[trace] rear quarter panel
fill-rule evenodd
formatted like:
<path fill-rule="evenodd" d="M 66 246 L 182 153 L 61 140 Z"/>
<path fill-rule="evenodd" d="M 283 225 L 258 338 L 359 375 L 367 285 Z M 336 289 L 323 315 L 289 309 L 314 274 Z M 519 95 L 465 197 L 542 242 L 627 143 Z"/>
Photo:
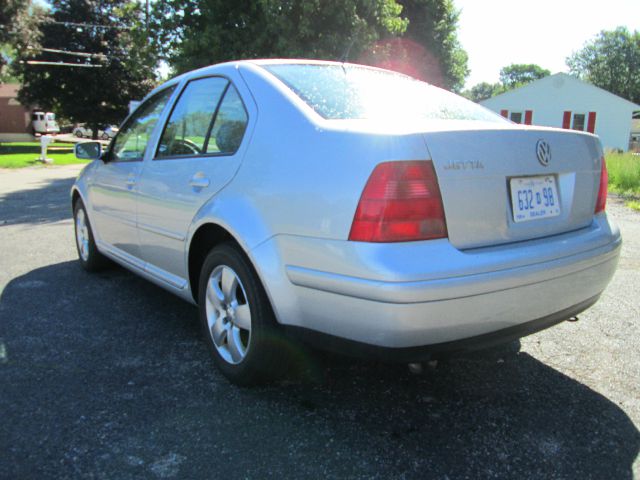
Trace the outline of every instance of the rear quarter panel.
<path fill-rule="evenodd" d="M 243 198 L 265 225 L 263 236 L 276 235 L 281 233 L 336 239 L 347 239 L 356 207 L 365 184 L 375 165 L 382 161 L 428 159 L 428 151 L 420 134 L 403 135 L 354 131 L 337 121 L 325 121 L 278 81 L 261 68 L 243 66 L 241 72 L 258 105 L 259 116 L 250 145 L 236 178 L 221 195 Z M 261 241 L 256 238 L 250 244 Z"/>

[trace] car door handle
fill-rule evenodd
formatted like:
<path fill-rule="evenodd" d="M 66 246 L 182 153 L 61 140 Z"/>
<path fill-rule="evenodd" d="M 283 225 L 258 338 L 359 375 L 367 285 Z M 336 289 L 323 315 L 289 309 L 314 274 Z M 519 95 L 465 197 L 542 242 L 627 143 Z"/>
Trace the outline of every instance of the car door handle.
<path fill-rule="evenodd" d="M 130 174 L 127 178 L 126 180 L 126 184 L 129 186 L 132 186 L 136 184 L 136 177 L 134 174 Z"/>
<path fill-rule="evenodd" d="M 202 172 L 198 172 L 190 179 L 189 184 L 191 187 L 196 188 L 205 188 L 209 186 L 210 182 L 208 178 Z"/>

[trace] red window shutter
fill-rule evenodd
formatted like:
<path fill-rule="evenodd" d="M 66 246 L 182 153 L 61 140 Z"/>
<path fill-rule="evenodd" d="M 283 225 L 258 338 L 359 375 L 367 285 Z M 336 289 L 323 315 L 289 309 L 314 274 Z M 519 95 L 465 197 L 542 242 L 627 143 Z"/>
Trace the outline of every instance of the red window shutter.
<path fill-rule="evenodd" d="M 587 131 L 591 133 L 595 133 L 596 116 L 596 112 L 589 112 L 588 116 L 588 120 Z"/>
<path fill-rule="evenodd" d="M 571 111 L 565 111 L 563 115 L 563 121 L 562 128 L 565 129 L 570 129 L 571 127 Z"/>
<path fill-rule="evenodd" d="M 526 110 L 525 113 L 525 122 L 523 122 L 527 125 L 532 125 L 532 121 L 533 111 L 531 110 Z"/>
<path fill-rule="evenodd" d="M 508 110 L 504 109 L 500 111 L 501 116 L 506 117 L 504 118 L 508 118 Z"/>

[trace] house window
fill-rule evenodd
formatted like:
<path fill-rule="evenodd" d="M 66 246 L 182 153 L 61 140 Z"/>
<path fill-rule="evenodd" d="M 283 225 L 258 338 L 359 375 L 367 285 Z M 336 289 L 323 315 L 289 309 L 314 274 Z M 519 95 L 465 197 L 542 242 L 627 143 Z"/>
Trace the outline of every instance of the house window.
<path fill-rule="evenodd" d="M 585 114 L 574 113 L 573 115 L 573 119 L 572 128 L 574 130 L 584 131 L 585 129 Z"/>
<path fill-rule="evenodd" d="M 510 115 L 510 120 L 514 122 L 515 123 L 521 124 L 522 122 L 523 115 L 522 112 L 511 112 Z"/>

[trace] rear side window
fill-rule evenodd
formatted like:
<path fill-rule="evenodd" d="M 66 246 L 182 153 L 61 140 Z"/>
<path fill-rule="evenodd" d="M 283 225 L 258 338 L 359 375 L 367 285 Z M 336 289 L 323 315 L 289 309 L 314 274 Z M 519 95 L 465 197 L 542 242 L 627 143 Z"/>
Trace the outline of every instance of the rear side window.
<path fill-rule="evenodd" d="M 230 154 L 235 152 L 239 148 L 246 129 L 248 118 L 245 108 L 237 91 L 233 85 L 230 85 L 219 108 L 207 146 L 206 153 L 215 153 Z"/>
<path fill-rule="evenodd" d="M 444 119 L 489 121 L 499 123 L 506 123 L 505 119 L 483 107 L 454 94 L 402 74 L 350 64 L 336 65 L 308 64 L 274 64 L 263 67 L 286 85 L 321 116 L 327 119 L 366 119 L 392 121 L 402 121 Z"/>
<path fill-rule="evenodd" d="M 167 123 L 158 148 L 156 158 L 179 158 L 193 156 L 231 154 L 235 153 L 239 147 L 246 129 L 248 117 L 240 96 L 235 87 L 226 78 L 216 77 L 210 77 L 191 81 L 182 93 Z"/>
<path fill-rule="evenodd" d="M 141 161 L 154 128 L 161 114 L 173 91 L 174 87 L 170 87 L 156 94 L 141 105 L 136 110 L 119 132 L 114 141 L 110 153 L 112 161 Z"/>
<path fill-rule="evenodd" d="M 210 77 L 191 81 L 185 88 L 176 104 L 163 133 L 157 152 L 157 158 L 182 156 L 199 155 L 207 152 L 206 142 L 213 124 L 216 111 L 229 83 L 226 79 L 219 77 Z"/>

